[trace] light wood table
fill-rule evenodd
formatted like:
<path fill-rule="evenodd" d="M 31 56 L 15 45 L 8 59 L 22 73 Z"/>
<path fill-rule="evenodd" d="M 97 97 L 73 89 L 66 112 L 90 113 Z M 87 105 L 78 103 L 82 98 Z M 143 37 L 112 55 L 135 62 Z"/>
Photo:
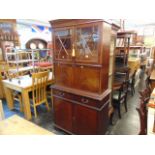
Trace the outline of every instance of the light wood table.
<path fill-rule="evenodd" d="M 14 109 L 14 103 L 13 98 L 12 91 L 15 90 L 19 92 L 21 92 L 23 101 L 24 114 L 26 119 L 30 120 L 32 118 L 31 114 L 30 103 L 29 96 L 29 92 L 33 91 L 32 90 L 32 78 L 28 75 L 24 75 L 26 76 L 21 76 L 20 79 L 20 83 L 19 85 L 18 80 L 17 78 L 13 78 L 12 81 L 7 80 L 3 80 L 3 84 L 6 96 L 7 104 L 10 110 Z M 52 73 L 53 72 L 50 72 L 48 82 L 47 80 L 47 85 L 50 85 L 54 83 L 54 79 L 51 78 L 53 78 Z"/>
<path fill-rule="evenodd" d="M 43 128 L 38 126 L 33 123 L 26 120 L 16 115 L 14 115 L 10 117 L 9 118 L 2 121 L 0 121 L 0 135 L 53 135 L 55 134 Z"/>
<path fill-rule="evenodd" d="M 151 74 L 150 79 L 151 81 L 151 85 L 152 91 L 155 87 L 155 69 L 154 69 Z"/>

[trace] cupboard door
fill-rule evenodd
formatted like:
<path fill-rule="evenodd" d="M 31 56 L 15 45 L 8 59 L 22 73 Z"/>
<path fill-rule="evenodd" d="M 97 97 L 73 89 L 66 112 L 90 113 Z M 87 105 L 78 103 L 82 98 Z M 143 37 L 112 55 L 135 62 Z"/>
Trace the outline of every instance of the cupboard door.
<path fill-rule="evenodd" d="M 72 59 L 71 52 L 72 52 L 73 36 L 73 29 L 71 28 L 67 28 L 63 29 L 58 29 L 54 30 L 54 34 L 53 32 L 54 36 L 54 59 L 56 60 L 60 60 L 71 61 Z"/>
<path fill-rule="evenodd" d="M 82 90 L 96 93 L 100 93 L 101 89 L 100 91 L 100 68 L 94 67 L 79 66 L 75 66 L 77 67 L 74 67 L 75 76 L 74 77 L 75 81 L 74 79 L 74 88 Z"/>
<path fill-rule="evenodd" d="M 75 106 L 74 104 L 74 114 L 73 118 L 74 122 L 73 124 L 74 128 L 73 129 L 75 134 L 84 135 L 93 135 L 97 134 L 97 113 L 96 111 L 80 105 L 76 104 Z"/>
<path fill-rule="evenodd" d="M 69 102 L 59 98 L 55 97 L 54 96 L 54 100 L 53 104 L 54 108 L 53 107 L 54 111 L 54 122 L 57 126 L 70 132 L 72 132 L 72 103 Z"/>
<path fill-rule="evenodd" d="M 75 40 L 76 56 L 76 61 L 79 62 L 85 62 L 94 63 L 98 63 L 99 51 L 99 42 L 100 38 L 99 33 L 99 25 L 95 24 L 94 25 L 90 24 L 92 25 L 87 24 L 89 25 L 82 26 L 75 28 Z"/>
<path fill-rule="evenodd" d="M 56 63 L 54 68 L 55 76 L 56 77 L 55 80 L 58 86 L 59 85 L 60 85 L 68 87 L 74 87 L 73 82 L 74 78 L 73 80 L 73 72 L 74 68 L 70 65 L 68 65 Z"/>

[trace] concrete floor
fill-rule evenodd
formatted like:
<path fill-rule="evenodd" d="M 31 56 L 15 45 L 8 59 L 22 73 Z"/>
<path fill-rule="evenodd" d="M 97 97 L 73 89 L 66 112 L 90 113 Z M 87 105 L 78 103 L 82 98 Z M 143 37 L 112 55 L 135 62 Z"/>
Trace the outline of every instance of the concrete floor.
<path fill-rule="evenodd" d="M 139 123 L 139 118 L 136 108 L 139 102 L 139 95 L 138 91 L 143 89 L 145 87 L 144 84 L 145 84 L 143 79 L 141 79 L 136 88 L 136 92 L 134 96 L 131 96 L 130 92 L 128 95 L 128 112 L 126 113 L 123 105 L 121 110 L 122 116 L 121 120 L 120 118 L 119 120 L 117 111 L 115 112 L 113 122 L 114 125 L 109 125 L 106 135 L 137 135 L 139 131 L 140 124 Z M 33 119 L 31 121 L 40 126 L 41 126 L 46 129 L 55 133 L 55 134 L 62 135 L 67 134 L 62 131 L 54 128 L 53 123 L 52 111 L 48 112 L 46 110 L 44 106 L 42 106 L 38 108 L 38 117 L 36 118 L 33 117 Z M 15 109 L 11 111 L 8 108 L 5 100 L 3 100 L 3 105 L 5 116 L 5 118 L 7 118 L 15 114 L 20 115 L 18 116 L 24 117 L 23 112 L 22 114 L 19 110 L 19 104 L 17 103 L 15 103 Z M 33 113 L 33 108 L 32 111 Z"/>

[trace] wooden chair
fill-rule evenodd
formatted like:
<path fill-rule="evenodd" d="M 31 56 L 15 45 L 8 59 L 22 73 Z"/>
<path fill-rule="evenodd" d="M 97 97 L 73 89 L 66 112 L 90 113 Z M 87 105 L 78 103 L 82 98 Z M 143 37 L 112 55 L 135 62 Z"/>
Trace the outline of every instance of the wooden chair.
<path fill-rule="evenodd" d="M 35 73 L 32 74 L 32 87 L 33 85 L 32 92 L 32 98 L 33 104 L 31 105 L 34 109 L 35 118 L 36 117 L 37 117 L 36 107 L 40 105 L 45 103 L 45 104 L 47 108 L 48 111 L 49 109 L 49 107 L 46 94 L 46 89 L 48 77 L 48 73 L 50 72 L 46 71 L 45 72 L 41 72 Z"/>
<path fill-rule="evenodd" d="M 135 93 L 135 76 L 137 71 L 136 69 L 131 77 L 131 79 L 129 81 L 129 91 L 131 91 L 132 97 Z"/>
<path fill-rule="evenodd" d="M 0 101 L 0 121 L 4 119 L 4 113 L 2 103 L 1 99 Z"/>
<path fill-rule="evenodd" d="M 120 117 L 121 119 L 121 114 L 120 110 L 121 104 L 124 104 L 125 109 L 127 113 L 127 97 L 128 89 L 129 81 L 127 80 L 123 82 L 118 90 L 114 90 L 113 93 L 113 107 L 118 110 L 119 119 Z"/>

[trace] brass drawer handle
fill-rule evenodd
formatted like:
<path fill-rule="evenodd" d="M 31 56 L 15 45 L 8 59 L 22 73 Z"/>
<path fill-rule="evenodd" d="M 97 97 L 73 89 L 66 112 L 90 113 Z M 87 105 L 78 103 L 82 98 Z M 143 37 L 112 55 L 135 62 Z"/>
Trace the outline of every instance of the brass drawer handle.
<path fill-rule="evenodd" d="M 87 102 L 88 104 L 89 100 L 84 98 L 83 99 L 82 97 L 81 102 L 86 104 Z"/>
<path fill-rule="evenodd" d="M 63 97 L 65 94 L 66 93 L 60 92 L 59 91 L 58 95 Z"/>

